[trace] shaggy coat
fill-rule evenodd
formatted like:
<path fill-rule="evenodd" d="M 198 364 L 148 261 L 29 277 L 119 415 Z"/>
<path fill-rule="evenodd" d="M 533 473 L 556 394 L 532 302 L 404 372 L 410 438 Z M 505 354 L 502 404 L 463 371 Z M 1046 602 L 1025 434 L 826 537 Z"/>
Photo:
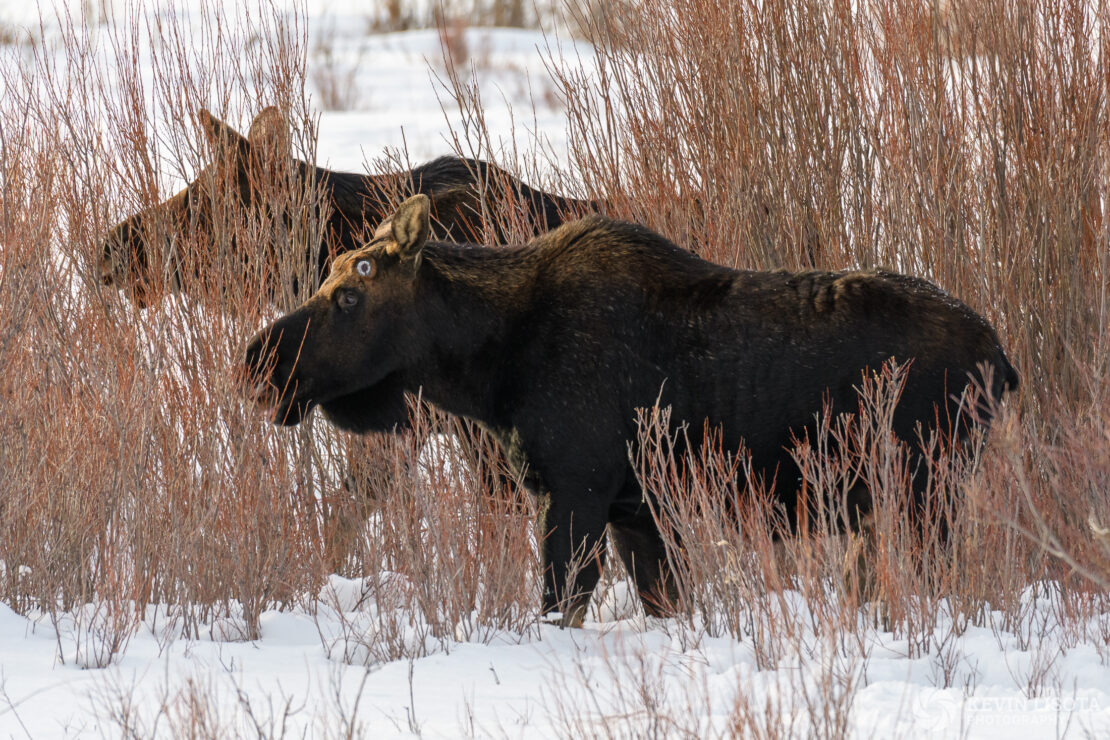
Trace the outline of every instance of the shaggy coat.
<path fill-rule="evenodd" d="M 798 472 L 789 453 L 794 437 L 814 432 L 814 418 L 827 398 L 834 411 L 857 411 L 861 373 L 892 359 L 910 365 L 892 426 L 901 440 L 914 441 L 918 423 L 932 429 L 938 419 L 956 418 L 959 393 L 987 366 L 995 393 L 1019 382 L 991 326 L 969 308 L 925 280 L 884 272 L 745 272 L 708 263 L 641 226 L 592 216 L 567 224 L 524 245 L 497 249 L 429 242 L 429 201 L 419 195 L 405 202 L 369 245 L 338 258 L 317 295 L 255 336 L 246 350 L 245 367 L 255 383 L 253 394 L 279 424 L 296 424 L 315 406 L 342 428 L 360 431 L 389 428 L 403 411 L 380 392 L 388 386 L 416 392 L 445 410 L 477 421 L 493 432 L 540 498 L 545 613 L 561 610 L 572 624 L 579 618 L 599 577 L 599 560 L 588 560 L 572 583 L 567 564 L 602 540 L 607 526 L 649 613 L 662 613 L 673 592 L 662 543 L 629 460 L 629 444 L 637 441 L 637 408 L 670 406 L 673 424 L 688 423 L 691 444 L 701 444 L 705 426 L 720 428 L 725 450 L 747 445 L 755 469 L 776 480 L 774 494 L 787 512 L 794 515 Z M 866 495 L 855 502 L 863 510 L 869 504 Z"/>
<path fill-rule="evenodd" d="M 291 256 L 283 253 L 296 248 L 305 265 L 315 263 L 318 281 L 325 278 L 329 259 L 364 242 L 367 234 L 393 212 L 392 204 L 412 193 L 426 194 L 432 202 L 432 233 L 439 240 L 471 241 L 491 232 L 498 243 L 505 239 L 498 217 L 512 214 L 538 234 L 561 224 L 566 218 L 597 209 L 593 202 L 561 198 L 535 189 L 496 166 L 483 161 L 446 156 L 407 171 L 369 175 L 331 171 L 292 157 L 288 124 L 276 107 L 264 109 L 255 119 L 246 138 L 202 108 L 197 117 L 214 154 L 213 161 L 185 189 L 160 204 L 129 217 L 112 228 L 98 255 L 100 282 L 126 290 L 136 303 L 145 307 L 166 292 L 180 290 L 182 266 L 174 247 L 187 235 L 193 236 L 190 242 L 214 249 L 211 188 L 233 183 L 237 190 L 237 203 L 244 212 L 266 208 L 267 192 L 276 190 L 295 194 L 314 184 L 323 192 L 315 207 L 318 218 L 324 218 L 324 243 L 293 245 L 289 242 L 274 245 L 273 262 L 279 263 Z M 193 257 L 193 267 L 204 262 Z"/>

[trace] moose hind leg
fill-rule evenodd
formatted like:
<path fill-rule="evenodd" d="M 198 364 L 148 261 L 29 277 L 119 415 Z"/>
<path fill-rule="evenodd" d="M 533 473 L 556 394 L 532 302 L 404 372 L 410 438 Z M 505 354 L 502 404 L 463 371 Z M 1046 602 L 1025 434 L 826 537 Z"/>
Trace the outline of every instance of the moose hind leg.
<path fill-rule="evenodd" d="M 662 537 L 650 515 L 641 515 L 632 519 L 610 522 L 610 534 L 614 547 L 634 582 L 645 612 L 650 616 L 663 617 L 672 615 L 679 598 L 673 571 L 670 566 Z"/>
<path fill-rule="evenodd" d="M 874 560 L 876 555 L 875 520 L 871 495 L 865 484 L 859 482 L 849 490 L 844 504 L 846 508 L 844 525 L 846 530 L 847 548 L 843 565 L 843 576 L 846 593 L 853 594 L 860 604 L 871 601 L 877 597 L 876 575 L 874 571 Z"/>

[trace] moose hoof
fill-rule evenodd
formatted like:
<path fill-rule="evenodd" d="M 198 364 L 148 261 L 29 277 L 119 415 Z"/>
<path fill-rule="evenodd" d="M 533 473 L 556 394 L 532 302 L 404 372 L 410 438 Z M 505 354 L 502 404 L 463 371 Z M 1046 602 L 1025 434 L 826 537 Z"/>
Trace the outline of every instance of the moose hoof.
<path fill-rule="evenodd" d="M 562 629 L 571 628 L 580 628 L 583 626 L 586 609 L 585 605 L 564 613 L 560 612 L 551 612 L 546 614 L 540 623 L 556 626 Z"/>

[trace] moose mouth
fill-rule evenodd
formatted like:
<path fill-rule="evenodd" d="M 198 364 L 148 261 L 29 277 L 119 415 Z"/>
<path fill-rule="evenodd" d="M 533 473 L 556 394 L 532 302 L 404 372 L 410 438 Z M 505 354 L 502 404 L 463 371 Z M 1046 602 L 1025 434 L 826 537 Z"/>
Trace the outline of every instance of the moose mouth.
<path fill-rule="evenodd" d="M 269 361 L 260 363 L 255 359 L 249 357 L 239 368 L 237 380 L 241 395 L 259 411 L 263 413 L 271 423 L 282 426 L 293 426 L 301 422 L 316 404 L 314 400 L 306 397 L 305 385 L 290 374 L 283 379 L 278 377 L 274 365 L 275 360 L 271 357 Z"/>
<path fill-rule="evenodd" d="M 396 371 L 365 379 L 352 385 L 331 388 L 327 378 L 304 377 L 293 363 L 282 362 L 275 348 L 267 348 L 262 339 L 267 334 L 259 334 L 248 346 L 237 373 L 237 384 L 241 395 L 273 424 L 288 427 L 295 426 L 304 420 L 315 407 L 320 406 L 330 421 L 345 429 L 364 431 L 386 431 L 407 426 L 409 422 L 409 408 L 405 393 L 405 377 Z"/>
<path fill-rule="evenodd" d="M 297 381 L 290 379 L 284 391 L 273 383 L 272 379 L 262 379 L 254 382 L 247 390 L 248 399 L 263 413 L 271 423 L 281 426 L 294 426 L 300 423 L 317 404 L 314 400 L 305 397 L 300 393 Z"/>

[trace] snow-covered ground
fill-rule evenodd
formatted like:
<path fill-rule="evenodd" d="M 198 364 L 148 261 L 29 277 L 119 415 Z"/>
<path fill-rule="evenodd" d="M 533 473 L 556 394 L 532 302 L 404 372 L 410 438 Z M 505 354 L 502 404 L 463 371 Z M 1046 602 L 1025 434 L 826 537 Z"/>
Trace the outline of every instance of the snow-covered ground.
<path fill-rule="evenodd" d="M 835 735 L 840 720 L 854 737 L 1038 737 L 1110 735 L 1110 653 L 1105 644 L 1110 614 L 1077 641 L 1055 626 L 1051 597 L 1030 606 L 1027 626 L 954 629 L 949 621 L 937 625 L 931 653 L 921 655 L 890 633 L 864 629 L 856 646 L 828 645 L 812 633 L 798 641 L 809 648 L 762 669 L 751 641 L 711 637 L 682 625 L 630 616 L 625 587 L 619 583 L 581 631 L 539 625 L 532 633 L 496 635 L 489 644 L 464 640 L 434 644 L 426 657 L 367 667 L 342 661 L 343 634 L 360 617 L 351 597 L 359 585 L 334 577 L 322 602 L 336 606 L 263 614 L 261 639 L 237 642 L 235 623 L 210 625 L 200 640 L 180 636 L 166 613 L 150 612 L 121 655 L 106 669 L 82 669 L 82 630 L 19 614 L 0 603 L 0 737 L 173 736 L 197 728 L 197 707 L 205 718 L 201 735 L 428 737 L 729 736 L 739 715 L 752 719 L 751 732 Z M 319 3 L 308 10 L 309 38 L 327 37 L 339 75 L 354 71 L 345 111 L 321 111 L 317 162 L 339 169 L 362 170 L 388 147 L 405 148 L 413 162 L 451 151 L 449 131 L 460 129 L 460 116 L 435 79 L 443 73 L 438 34 L 432 30 L 368 36 L 359 3 Z M 514 128 L 521 152 L 541 146 L 557 161 L 566 161 L 566 123 L 543 64 L 548 43 L 572 56 L 580 52 L 531 31 L 467 29 L 465 43 L 479 76 L 488 128 L 506 138 Z M 3 0 L 0 18 L 7 28 L 36 20 L 33 4 Z M 310 66 L 323 64 L 320 54 L 310 54 Z M 231 121 L 244 131 L 250 120 Z"/>
<path fill-rule="evenodd" d="M 742 718 L 773 736 L 835 735 L 841 720 L 851 737 L 1105 737 L 1110 731 L 1110 668 L 1090 643 L 1066 647 L 1051 623 L 1051 598 L 1030 610 L 1030 620 L 1045 636 L 1030 641 L 1000 629 L 970 627 L 956 636 L 949 621 L 937 625 L 933 653 L 910 659 L 908 644 L 880 631 L 865 631 L 860 647 L 838 648 L 809 633 L 801 643 L 811 647 L 780 660 L 776 669 L 760 669 L 751 642 L 709 637 L 671 622 L 619 618 L 627 592 L 616 586 L 601 606 L 607 616 L 576 631 L 541 625 L 533 635 L 499 635 L 487 644 L 463 641 L 442 643 L 426 657 L 364 668 L 328 658 L 341 652 L 344 620 L 337 611 L 264 613 L 261 639 L 250 642 L 213 640 L 219 625 L 199 640 L 175 636 L 166 615 L 151 613 L 132 638 L 123 657 L 108 668 L 84 670 L 73 665 L 73 635 L 58 636 L 47 621 L 27 620 L 0 604 L 0 732 L 6 737 L 63 737 L 180 735 L 200 722 L 212 736 L 254 735 L 258 726 L 266 736 L 336 736 L 351 730 L 356 737 L 643 737 L 731 737 Z M 333 577 L 324 600 L 342 604 L 360 585 Z M 1041 692 L 1029 696 L 1025 687 L 1042 668 L 1050 676 Z"/>

